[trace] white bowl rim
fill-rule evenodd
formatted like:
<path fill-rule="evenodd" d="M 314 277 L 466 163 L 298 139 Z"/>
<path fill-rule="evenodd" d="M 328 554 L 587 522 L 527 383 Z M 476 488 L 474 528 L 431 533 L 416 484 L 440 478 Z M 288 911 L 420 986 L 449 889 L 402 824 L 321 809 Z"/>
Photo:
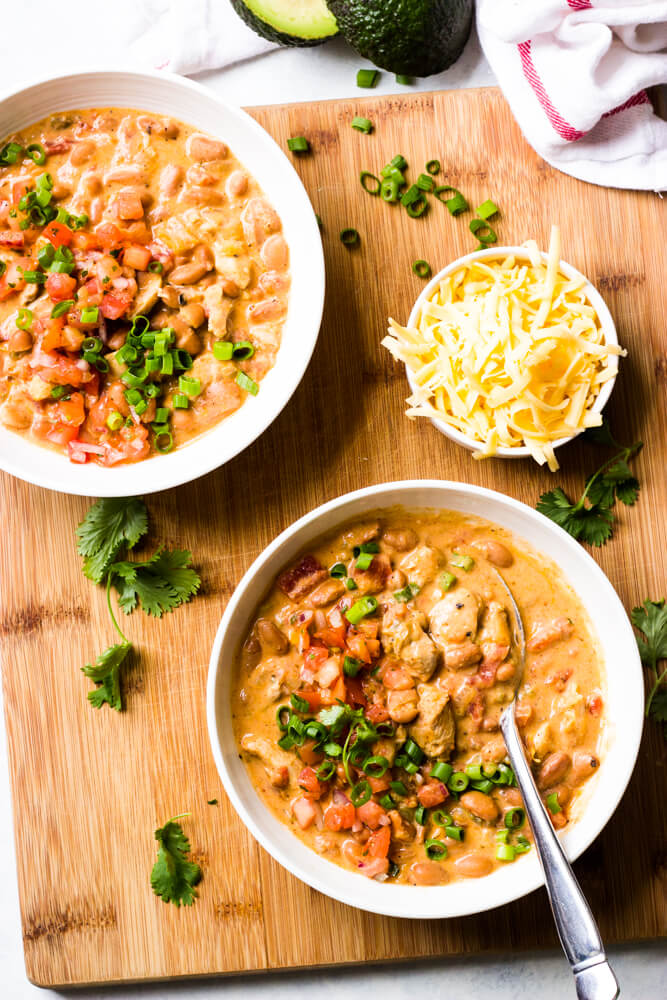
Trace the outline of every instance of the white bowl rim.
<path fill-rule="evenodd" d="M 483 487 L 448 480 L 407 480 L 377 484 L 339 496 L 311 510 L 281 532 L 255 559 L 238 584 L 223 613 L 212 648 L 207 685 L 207 721 L 213 757 L 224 789 L 241 820 L 258 842 L 282 866 L 311 887 L 347 905 L 382 915 L 414 919 L 435 919 L 457 917 L 494 909 L 532 892 L 545 882 L 535 851 L 522 857 L 518 863 L 499 870 L 507 872 L 511 866 L 516 875 L 509 888 L 500 894 L 492 892 L 489 883 L 498 873 L 498 869 L 486 877 L 434 887 L 384 885 L 351 873 L 322 858 L 304 844 L 281 822 L 274 818 L 252 786 L 256 802 L 260 803 L 263 823 L 289 832 L 288 849 L 276 844 L 248 811 L 230 773 L 222 746 L 218 706 L 218 688 L 223 672 L 221 657 L 227 629 L 244 603 L 246 590 L 271 559 L 296 536 L 309 529 L 308 537 L 299 540 L 298 550 L 303 550 L 322 533 L 317 531 L 317 522 L 331 512 L 342 511 L 338 524 L 345 522 L 344 510 L 357 501 L 369 501 L 356 513 L 409 504 L 411 494 L 432 490 L 442 494 L 442 509 L 447 509 L 447 492 L 460 490 L 475 500 L 503 505 L 511 515 L 522 516 L 553 536 L 553 541 L 580 561 L 595 580 L 596 588 L 610 604 L 610 615 L 623 622 L 626 644 L 623 674 L 629 688 L 623 697 L 627 713 L 624 717 L 623 755 L 616 748 L 616 739 L 606 749 L 596 781 L 609 755 L 614 754 L 614 783 L 602 809 L 591 815 L 585 837 L 580 834 L 582 818 L 575 820 L 559 838 L 571 862 L 586 850 L 611 819 L 630 781 L 639 751 L 644 719 L 644 682 L 638 650 L 630 622 L 616 591 L 598 564 L 578 542 L 536 510 L 511 497 Z M 465 899 L 452 905 L 446 894 L 457 886 L 485 886 L 482 905 L 470 905 Z M 405 492 L 405 498 L 382 502 L 381 495 L 394 491 Z M 566 575 L 566 578 L 588 612 L 587 602 Z M 433 504 L 415 505 L 432 510 Z M 318 860 L 308 865 L 308 855 Z M 609 722 L 612 732 L 616 720 Z"/>
<path fill-rule="evenodd" d="M 510 256 L 529 257 L 529 250 L 524 246 L 494 246 L 467 254 L 453 261 L 434 275 L 420 293 L 413 306 L 407 323 L 407 327 L 415 327 L 420 310 L 442 279 L 476 260 L 494 259 Z M 618 336 L 614 321 L 606 302 L 587 276 L 561 258 L 559 267 L 567 277 L 584 281 L 586 295 L 597 314 L 608 344 L 618 345 Z M 478 451 L 482 443 L 467 436 L 440 419 L 433 417 L 429 420 L 440 432 L 468 450 Z M 511 447 L 503 446 L 498 448 L 492 457 L 517 459 L 533 457 L 526 446 Z M 617 374 L 604 384 L 591 409 L 601 413 L 609 399 L 617 378 Z M 578 431 L 572 435 L 552 441 L 553 449 L 558 448 L 574 440 L 583 431 Z M 405 364 L 406 377 L 413 393 L 417 388 L 414 375 Z M 538 251 L 543 260 L 548 260 L 548 252 Z"/>
<path fill-rule="evenodd" d="M 0 426 L 0 469 L 32 484 L 73 495 L 108 497 L 148 494 L 188 483 L 227 463 L 252 444 L 275 421 L 297 389 L 305 373 L 317 343 L 324 305 L 325 273 L 322 240 L 312 205 L 302 182 L 288 157 L 268 132 L 245 111 L 229 104 L 198 82 L 167 71 L 98 65 L 68 73 L 37 77 L 0 92 L 0 117 L 6 102 L 22 100 L 28 103 L 47 88 L 88 83 L 102 87 L 113 79 L 139 87 L 151 85 L 157 101 L 162 94 L 165 108 L 138 107 L 127 94 L 112 104 L 117 107 L 153 111 L 186 120 L 183 114 L 166 106 L 168 90 L 217 105 L 221 115 L 256 141 L 257 151 L 250 157 L 231 144 L 231 150 L 255 177 L 259 171 L 258 160 L 266 158 L 279 169 L 282 184 L 288 184 L 290 206 L 277 208 L 285 229 L 293 217 L 309 259 L 308 280 L 301 282 L 308 295 L 295 300 L 295 272 L 291 266 L 292 290 L 283 335 L 291 323 L 300 347 L 299 357 L 284 368 L 279 367 L 282 344 L 272 369 L 266 374 L 262 385 L 271 387 L 272 403 L 265 414 L 250 408 L 259 397 L 245 400 L 239 409 L 177 450 L 132 464 L 103 468 L 94 463 L 76 465 L 58 452 L 35 443 Z M 99 107 L 99 99 L 95 97 L 78 102 L 78 107 Z M 64 99 L 45 114 L 73 108 Z M 13 115 L 30 124 L 39 117 L 13 111 Z M 5 442 L 18 453 L 14 456 L 4 454 Z M 275 206 L 276 198 L 263 183 L 264 191 Z M 22 448 L 10 446 L 13 438 L 22 441 Z M 300 314 L 307 314 L 307 321 L 299 321 Z M 293 239 L 289 247 L 294 260 Z M 232 430 L 229 421 L 238 418 Z M 205 129 L 215 135 L 216 128 Z"/>

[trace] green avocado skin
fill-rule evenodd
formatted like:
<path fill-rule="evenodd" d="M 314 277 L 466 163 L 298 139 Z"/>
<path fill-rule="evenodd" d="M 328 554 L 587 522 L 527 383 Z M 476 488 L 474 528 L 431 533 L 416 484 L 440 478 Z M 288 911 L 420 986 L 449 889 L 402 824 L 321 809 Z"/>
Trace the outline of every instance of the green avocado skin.
<path fill-rule="evenodd" d="M 330 35 L 320 38 L 307 39 L 279 31 L 253 13 L 242 0 L 230 0 L 232 7 L 245 23 L 257 34 L 276 44 L 293 47 L 310 47 L 319 45 L 331 39 L 335 35 Z"/>
<path fill-rule="evenodd" d="M 473 0 L 326 0 L 346 41 L 362 56 L 370 60 L 377 66 L 397 74 L 422 77 L 438 73 L 446 69 L 458 59 L 469 37 L 473 13 Z"/>

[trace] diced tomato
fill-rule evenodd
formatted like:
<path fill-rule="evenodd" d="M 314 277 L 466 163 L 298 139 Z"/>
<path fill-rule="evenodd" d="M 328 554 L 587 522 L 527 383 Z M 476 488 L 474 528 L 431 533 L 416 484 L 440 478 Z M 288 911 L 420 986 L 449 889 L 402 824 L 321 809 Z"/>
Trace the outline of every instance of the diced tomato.
<path fill-rule="evenodd" d="M 39 435 L 58 445 L 65 447 L 71 441 L 78 436 L 78 427 L 64 424 L 50 424 L 44 422 L 37 425 L 33 425 L 33 430 Z"/>
<path fill-rule="evenodd" d="M 70 244 L 71 248 L 83 251 L 90 250 L 99 249 L 101 245 L 99 240 L 95 234 L 82 231 L 72 233 Z"/>
<path fill-rule="evenodd" d="M 375 724 L 387 721 L 389 718 L 389 714 L 387 708 L 380 703 L 376 702 L 366 711 L 366 717 Z"/>
<path fill-rule="evenodd" d="M 347 636 L 346 645 L 351 656 L 367 664 L 371 662 L 372 658 L 366 638 L 358 633 L 354 632 Z"/>
<path fill-rule="evenodd" d="M 383 672 L 381 678 L 384 685 L 387 689 L 394 690 L 406 690 L 414 687 L 414 681 L 403 667 L 390 666 Z"/>
<path fill-rule="evenodd" d="M 121 440 L 111 448 L 106 449 L 103 461 L 106 466 L 112 466 L 124 460 L 137 461 L 146 457 L 150 451 L 150 443 L 148 439 L 148 430 L 144 425 L 140 424 L 129 428 L 123 428 L 119 434 Z"/>
<path fill-rule="evenodd" d="M 354 805 L 350 802 L 343 803 L 335 803 L 329 806 L 324 813 L 324 824 L 329 830 L 336 831 L 352 828 L 356 818 Z"/>
<path fill-rule="evenodd" d="M 104 223 L 96 227 L 95 234 L 97 241 L 103 249 L 108 250 L 118 248 L 122 245 L 123 239 L 123 235 L 116 225 L 112 223 Z"/>
<path fill-rule="evenodd" d="M 22 197 L 28 192 L 29 186 L 27 182 L 23 181 L 17 181 L 12 184 L 11 193 L 12 205 L 17 206 Z"/>
<path fill-rule="evenodd" d="M 345 636 L 346 630 L 344 626 L 342 628 L 336 629 L 329 627 L 324 628 L 314 633 L 317 638 L 321 640 L 328 648 L 335 648 L 342 649 L 345 644 Z"/>
<path fill-rule="evenodd" d="M 73 233 L 67 226 L 60 222 L 54 220 L 48 224 L 43 230 L 43 234 L 51 243 L 55 247 L 65 246 L 69 247 L 72 243 Z"/>
<path fill-rule="evenodd" d="M 100 392 L 100 376 L 96 372 L 90 382 L 85 385 L 85 403 L 87 408 L 91 407 L 98 401 Z"/>
<path fill-rule="evenodd" d="M 42 339 L 42 350 L 46 352 L 52 352 L 63 346 L 63 340 L 62 335 L 65 323 L 67 317 L 63 316 L 48 320 L 46 326 L 46 332 Z"/>
<path fill-rule="evenodd" d="M 367 704 L 367 700 L 362 687 L 361 679 L 358 677 L 349 677 L 345 676 L 344 680 L 346 695 L 345 699 L 348 704 L 361 706 L 365 708 Z"/>
<path fill-rule="evenodd" d="M 387 790 L 390 786 L 390 776 L 388 771 L 386 774 L 381 777 L 374 777 L 367 775 L 365 780 L 367 780 L 371 788 L 372 794 L 378 794 Z"/>
<path fill-rule="evenodd" d="M 367 638 L 375 639 L 378 636 L 379 624 L 378 620 L 363 620 L 355 626 L 357 631 L 364 635 Z"/>
<path fill-rule="evenodd" d="M 369 857 L 374 858 L 386 858 L 389 851 L 391 836 L 391 828 L 388 826 L 383 826 L 371 835 L 366 844 L 366 852 Z"/>
<path fill-rule="evenodd" d="M 15 232 L 11 230 L 0 231 L 0 246 L 10 247 L 16 249 L 23 248 L 25 240 L 24 239 L 24 233 L 21 231 Z"/>
<path fill-rule="evenodd" d="M 386 811 L 377 803 L 371 800 L 356 808 L 356 816 L 361 822 L 372 830 L 377 829 L 380 824 L 380 819 L 386 815 Z"/>
<path fill-rule="evenodd" d="M 291 808 L 294 816 L 301 829 L 307 829 L 315 820 L 317 812 L 312 800 L 305 796 L 300 796 L 292 801 Z"/>
<path fill-rule="evenodd" d="M 77 286 L 76 278 L 70 275 L 63 273 L 52 273 L 48 275 L 45 286 L 46 291 L 52 301 L 57 302 L 72 298 Z"/>
<path fill-rule="evenodd" d="M 417 797 L 421 805 L 426 808 L 430 808 L 440 804 L 445 801 L 449 794 L 448 790 L 442 782 L 432 781 L 421 786 L 417 793 Z"/>
<path fill-rule="evenodd" d="M 600 695 L 596 694 L 589 697 L 586 702 L 589 713 L 595 717 L 600 715 L 603 707 L 603 701 Z"/>
<path fill-rule="evenodd" d="M 307 667 L 315 671 L 325 662 L 329 655 L 327 647 L 318 642 L 311 642 L 310 646 L 308 647 L 304 657 L 304 662 Z"/>
<path fill-rule="evenodd" d="M 327 787 L 325 783 L 320 782 L 315 771 L 311 766 L 306 766 L 300 773 L 298 777 L 298 785 L 314 799 L 319 799 L 324 793 Z"/>
<path fill-rule="evenodd" d="M 146 270 L 151 260 L 151 251 L 146 247 L 136 244 L 131 244 L 124 249 L 122 261 L 124 265 L 142 271 Z"/>
<path fill-rule="evenodd" d="M 50 155 L 64 152 L 71 148 L 73 140 L 64 135 L 60 135 L 50 139 L 44 139 L 43 146 L 46 152 Z"/>
<path fill-rule="evenodd" d="M 317 711 L 322 705 L 322 693 L 319 691 L 300 690 L 296 692 L 298 696 L 308 702 L 309 710 L 311 712 Z"/>
<path fill-rule="evenodd" d="M 84 422 L 86 415 L 84 403 L 84 398 L 81 392 L 71 393 L 70 399 L 62 400 L 50 407 L 47 417 L 55 422 L 75 426 L 79 426 Z"/>
<path fill-rule="evenodd" d="M 127 313 L 133 299 L 132 293 L 124 290 L 110 292 L 104 295 L 101 305 L 101 310 L 104 317 L 112 320 L 117 319 Z"/>
<path fill-rule="evenodd" d="M 324 755 L 322 752 L 314 750 L 317 745 L 316 740 L 308 739 L 304 741 L 302 746 L 297 748 L 297 753 L 300 759 L 306 764 L 310 765 L 319 763 L 324 759 Z"/>

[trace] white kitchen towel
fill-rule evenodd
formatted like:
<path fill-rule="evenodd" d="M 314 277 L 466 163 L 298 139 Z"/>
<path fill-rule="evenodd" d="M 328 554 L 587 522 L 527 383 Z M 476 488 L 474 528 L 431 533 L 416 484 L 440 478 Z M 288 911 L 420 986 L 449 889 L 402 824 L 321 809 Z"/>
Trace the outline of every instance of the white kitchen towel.
<path fill-rule="evenodd" d="M 645 88 L 667 82 L 667 0 L 477 0 L 477 26 L 482 48 L 529 143 L 548 163 L 576 177 L 605 186 L 661 191 L 667 190 L 667 124 L 655 116 Z"/>

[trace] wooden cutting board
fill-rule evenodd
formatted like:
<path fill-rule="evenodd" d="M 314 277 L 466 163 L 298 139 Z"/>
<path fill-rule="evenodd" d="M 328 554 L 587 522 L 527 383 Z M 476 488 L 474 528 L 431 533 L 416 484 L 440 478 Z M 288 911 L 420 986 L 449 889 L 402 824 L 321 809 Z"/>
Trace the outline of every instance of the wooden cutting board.
<path fill-rule="evenodd" d="M 82 576 L 73 534 L 89 503 L 1 477 L 3 674 L 26 965 L 31 980 L 42 985 L 86 984 L 549 946 L 555 939 L 544 890 L 493 913 L 454 921 L 412 922 L 369 915 L 328 900 L 284 872 L 250 837 L 225 799 L 209 749 L 203 705 L 209 652 L 222 610 L 240 576 L 263 547 L 296 517 L 337 494 L 384 480 L 421 477 L 457 479 L 494 488 L 534 505 L 540 492 L 559 482 L 574 493 L 598 461 L 590 446 L 575 443 L 559 453 L 565 468 L 554 477 L 527 461 L 475 461 L 425 423 L 409 423 L 403 415 L 406 377 L 380 345 L 389 313 L 404 321 L 423 283 L 410 272 L 413 259 L 426 257 L 436 269 L 475 246 L 464 217 L 454 221 L 440 204 L 419 222 L 363 193 L 357 180 L 361 169 L 377 170 L 400 150 L 416 172 L 433 156 L 442 160 L 444 181 L 462 189 L 474 206 L 491 196 L 504 210 L 497 228 L 501 241 L 513 245 L 533 236 L 545 247 L 552 221 L 561 224 L 564 256 L 598 284 L 616 317 L 621 341 L 629 350 L 608 412 L 619 439 L 647 442 L 636 466 L 643 490 L 637 508 L 620 511 L 616 538 L 596 556 L 628 607 L 665 594 L 667 426 L 664 243 L 667 209 L 658 196 L 601 189 L 572 179 L 548 167 L 528 148 L 499 92 L 488 90 L 375 98 L 361 93 L 356 100 L 257 109 L 252 112 L 284 148 L 288 136 L 306 135 L 314 152 L 294 162 L 323 221 L 328 284 L 324 324 L 311 367 L 288 407 L 261 439 L 228 466 L 192 484 L 148 499 L 155 542 L 191 548 L 204 580 L 201 597 L 159 622 L 135 613 L 126 630 L 139 649 L 126 677 L 126 712 L 94 711 L 85 701 L 89 684 L 78 669 L 114 639 L 102 593 Z M 607 941 L 663 936 L 667 930 L 665 792 L 665 742 L 657 725 L 647 724 L 637 769 L 617 814 L 576 868 Z M 163 904 L 149 889 L 156 825 L 188 810 L 184 825 L 204 873 L 199 899 L 190 910 Z M 346 250 L 337 235 L 350 224 L 362 233 L 361 250 Z M 376 125 L 368 138 L 349 127 L 353 114 L 367 115 Z"/>

